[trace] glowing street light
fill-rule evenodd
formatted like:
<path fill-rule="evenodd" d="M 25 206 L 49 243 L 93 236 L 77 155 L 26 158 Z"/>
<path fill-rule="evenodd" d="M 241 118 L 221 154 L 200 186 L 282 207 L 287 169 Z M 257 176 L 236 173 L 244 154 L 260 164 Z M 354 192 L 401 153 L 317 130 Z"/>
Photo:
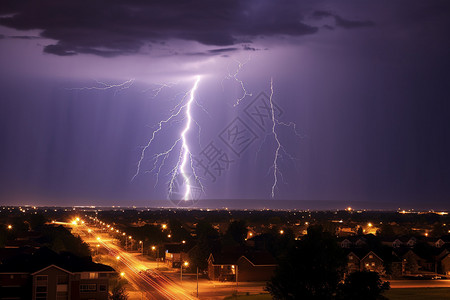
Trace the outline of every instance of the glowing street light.
<path fill-rule="evenodd" d="M 281 230 L 279 231 L 281 235 L 284 234 L 284 230 Z"/>
<path fill-rule="evenodd" d="M 119 255 L 115 257 L 117 258 L 115 259 L 120 260 L 120 256 Z"/>
<path fill-rule="evenodd" d="M 120 274 L 121 277 L 124 277 L 125 275 L 124 271 L 123 273 L 122 271 Z"/>
<path fill-rule="evenodd" d="M 156 251 L 156 258 L 157 266 L 156 266 L 158 269 L 159 259 L 159 251 Z M 151 247 L 152 251 L 158 250 L 157 249 L 157 247 L 155 246 L 153 246 Z"/>
<path fill-rule="evenodd" d="M 7 227 L 10 231 L 12 229 L 12 225 L 8 225 Z"/>
<path fill-rule="evenodd" d="M 181 284 L 182 282 L 183 266 L 187 267 L 189 266 L 189 262 L 185 261 L 184 263 L 180 264 L 180 278 Z"/>
<path fill-rule="evenodd" d="M 163 229 L 166 229 L 167 227 L 166 223 L 165 225 L 164 223 L 162 226 Z"/>

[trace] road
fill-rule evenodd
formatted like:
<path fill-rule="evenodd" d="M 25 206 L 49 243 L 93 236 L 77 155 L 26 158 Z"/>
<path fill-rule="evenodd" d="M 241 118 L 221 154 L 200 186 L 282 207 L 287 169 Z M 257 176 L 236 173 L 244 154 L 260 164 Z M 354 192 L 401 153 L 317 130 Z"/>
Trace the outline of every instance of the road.
<path fill-rule="evenodd" d="M 95 227 L 90 227 L 86 224 L 78 224 L 75 230 L 83 240 L 95 248 L 98 243 L 111 254 L 110 255 L 118 259 L 118 262 L 125 274 L 125 278 L 131 282 L 140 291 L 145 295 L 146 299 L 154 300 L 173 299 L 186 300 L 197 299 L 188 293 L 178 284 L 156 270 L 153 269 L 151 272 L 146 272 L 148 265 L 137 256 L 132 253 L 128 253 L 115 244 L 113 239 L 104 234 L 100 233 Z"/>
<path fill-rule="evenodd" d="M 443 287 L 450 288 L 450 280 L 390 280 L 390 284 L 391 288 L 395 289 L 396 288 L 438 288 Z"/>

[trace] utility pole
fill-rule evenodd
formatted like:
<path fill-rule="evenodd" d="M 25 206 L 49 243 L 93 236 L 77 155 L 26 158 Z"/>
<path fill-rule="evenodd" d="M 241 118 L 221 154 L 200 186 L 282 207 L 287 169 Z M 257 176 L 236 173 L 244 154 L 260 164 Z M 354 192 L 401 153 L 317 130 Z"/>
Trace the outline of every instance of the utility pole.
<path fill-rule="evenodd" d="M 236 295 L 238 292 L 238 265 L 236 265 Z"/>

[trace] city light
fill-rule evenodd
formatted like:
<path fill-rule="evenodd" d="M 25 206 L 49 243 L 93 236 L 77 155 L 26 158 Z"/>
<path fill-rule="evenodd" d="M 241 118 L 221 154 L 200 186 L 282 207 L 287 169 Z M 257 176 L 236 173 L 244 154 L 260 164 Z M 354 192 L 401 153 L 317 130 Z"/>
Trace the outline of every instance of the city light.
<path fill-rule="evenodd" d="M 117 258 L 115 259 L 120 260 L 120 256 L 119 255 L 115 257 Z"/>
<path fill-rule="evenodd" d="M 8 229 L 12 229 L 12 225 L 8 225 L 7 227 Z"/>

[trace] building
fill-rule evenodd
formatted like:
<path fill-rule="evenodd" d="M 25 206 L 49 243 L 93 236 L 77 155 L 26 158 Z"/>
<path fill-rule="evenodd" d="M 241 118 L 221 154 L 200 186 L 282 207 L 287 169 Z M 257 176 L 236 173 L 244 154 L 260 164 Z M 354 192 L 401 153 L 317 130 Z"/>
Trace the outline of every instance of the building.
<path fill-rule="evenodd" d="M 164 247 L 165 251 L 164 256 L 165 262 L 169 267 L 174 268 L 180 268 L 181 264 L 185 261 L 189 261 L 189 256 L 188 252 L 189 246 L 184 243 L 172 243 L 168 244 L 165 244 Z"/>
<path fill-rule="evenodd" d="M 111 267 L 101 264 L 94 263 L 88 258 L 81 258 L 68 254 L 58 254 L 46 248 L 42 248 L 30 255 L 25 255 L 20 253 L 15 257 L 5 260 L 0 267 L 0 299 L 47 300 L 53 299 L 60 300 L 108 300 L 109 279 L 117 275 L 115 271 Z"/>
<path fill-rule="evenodd" d="M 240 281 L 244 282 L 257 281 L 268 281 L 272 277 L 277 265 L 274 258 L 268 252 L 254 252 L 245 254 L 233 253 L 210 255 L 208 259 L 208 276 L 210 280 L 223 281 Z"/>

